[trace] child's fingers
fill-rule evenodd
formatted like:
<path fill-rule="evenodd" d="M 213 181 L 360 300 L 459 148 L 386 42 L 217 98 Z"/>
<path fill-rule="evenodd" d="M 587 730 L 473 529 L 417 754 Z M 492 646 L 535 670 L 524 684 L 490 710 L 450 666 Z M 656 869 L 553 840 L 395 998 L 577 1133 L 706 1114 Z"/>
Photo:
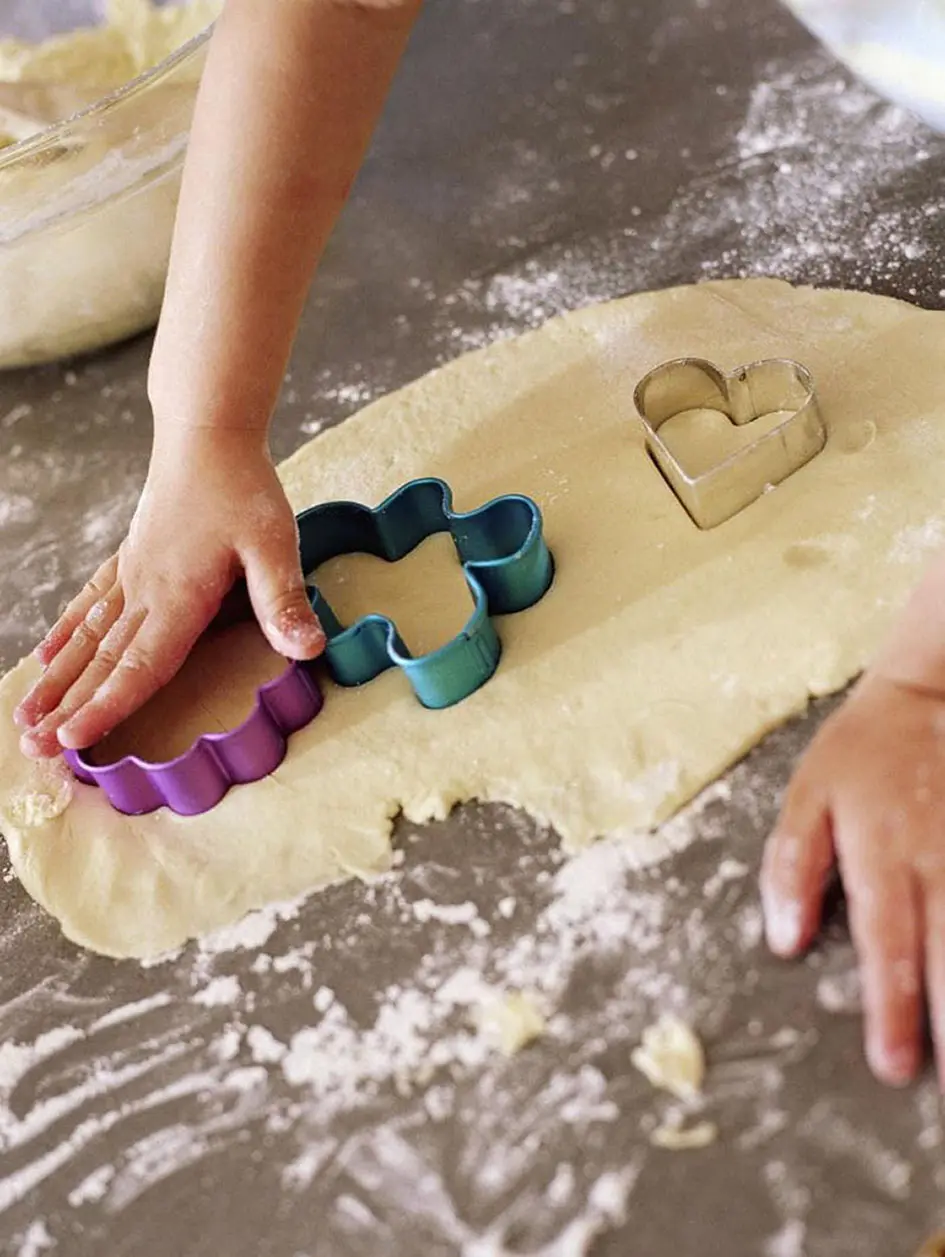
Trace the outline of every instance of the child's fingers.
<path fill-rule="evenodd" d="M 244 568 L 249 597 L 261 628 L 273 649 L 291 659 L 306 660 L 314 658 L 324 650 L 326 642 L 325 635 L 308 599 L 298 558 L 297 540 L 293 529 L 288 529 L 283 535 L 269 536 L 267 550 L 244 555 Z"/>
<path fill-rule="evenodd" d="M 860 962 L 866 1026 L 866 1053 L 871 1068 L 878 1079 L 892 1085 L 903 1085 L 913 1079 L 919 1067 L 923 1013 L 922 994 L 923 968 L 918 892 L 911 871 L 896 866 L 877 853 L 888 852 L 890 844 L 877 833 L 872 840 L 846 841 L 838 832 L 838 846 L 849 858 L 841 856 L 852 934 Z M 869 816 L 859 815 L 852 822 L 868 826 Z"/>
<path fill-rule="evenodd" d="M 177 673 L 206 624 L 201 615 L 168 620 L 166 610 L 161 614 L 150 612 L 104 682 L 82 707 L 72 713 L 58 729 L 58 740 L 62 747 L 77 749 L 91 745 L 101 739 L 146 702 Z"/>
<path fill-rule="evenodd" d="M 49 723 L 45 721 L 21 735 L 19 744 L 21 752 L 28 757 L 34 759 L 54 758 L 60 754 L 62 749 L 61 745 L 58 741 L 55 721 Z"/>
<path fill-rule="evenodd" d="M 44 741 L 50 731 L 55 733 L 89 702 L 117 667 L 145 621 L 146 613 L 141 609 L 133 611 L 126 610 L 103 639 L 96 654 L 68 691 L 58 706 L 42 723 L 37 732 Z M 57 737 L 56 744 L 61 747 Z"/>
<path fill-rule="evenodd" d="M 928 890 L 925 911 L 926 958 L 926 984 L 932 1032 L 935 1049 L 940 1088 L 945 1094 L 945 887 L 939 886 Z"/>
<path fill-rule="evenodd" d="M 78 626 L 84 621 L 88 613 L 116 583 L 118 570 L 118 556 L 114 555 L 101 566 L 74 599 L 68 604 L 47 634 L 35 649 L 34 654 L 44 666 L 48 666 L 64 646 L 69 642 Z"/>
<path fill-rule="evenodd" d="M 36 726 L 56 710 L 69 690 L 90 664 L 104 639 L 121 615 L 124 608 L 124 593 L 120 584 L 115 583 L 88 608 L 84 617 L 75 625 L 69 642 L 60 649 L 42 675 L 17 707 L 14 719 L 22 726 Z"/>
<path fill-rule="evenodd" d="M 761 880 L 761 890 L 768 944 L 775 953 L 787 957 L 795 955 L 809 945 L 820 924 L 825 889 L 834 861 L 834 854 L 828 805 L 823 794 L 802 769 L 789 791 L 777 825 L 766 845 Z"/>
<path fill-rule="evenodd" d="M 126 611 L 112 627 L 103 640 L 97 653 L 54 710 L 46 715 L 40 723 L 24 732 L 19 743 L 23 753 L 34 758 L 57 756 L 63 749 L 58 737 L 58 729 L 88 701 L 114 669 L 145 619 L 145 612 L 130 613 Z"/>

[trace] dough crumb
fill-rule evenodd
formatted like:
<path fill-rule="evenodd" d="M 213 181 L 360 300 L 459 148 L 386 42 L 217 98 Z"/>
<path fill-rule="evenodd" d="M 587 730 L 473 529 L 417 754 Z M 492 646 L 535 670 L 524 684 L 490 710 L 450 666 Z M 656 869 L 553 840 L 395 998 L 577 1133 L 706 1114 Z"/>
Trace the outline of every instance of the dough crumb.
<path fill-rule="evenodd" d="M 705 1058 L 701 1043 L 689 1026 L 673 1015 L 663 1014 L 659 1020 L 644 1031 L 641 1044 L 631 1055 L 631 1061 L 655 1088 L 669 1092 L 681 1101 L 690 1102 L 700 1097 L 705 1075 Z"/>
<path fill-rule="evenodd" d="M 101 95 L 123 85 L 160 62 L 216 20 L 222 8 L 222 0 L 190 0 L 186 3 L 159 5 L 152 0 L 108 0 L 102 25 L 82 27 L 52 36 L 40 43 L 0 37 L 0 81 L 5 82 L 94 88 Z M 77 105 L 92 103 L 87 96 L 77 98 Z"/>
<path fill-rule="evenodd" d="M 37 828 L 61 816 L 69 805 L 73 796 L 73 782 L 71 777 L 54 770 L 46 770 L 43 774 L 43 779 L 35 785 L 11 796 L 4 810 L 4 815 L 11 825 L 20 830 Z"/>
<path fill-rule="evenodd" d="M 700 1122 L 689 1128 L 682 1127 L 681 1120 L 668 1119 L 650 1133 L 650 1143 L 655 1147 L 670 1151 L 686 1151 L 703 1149 L 715 1143 L 718 1137 L 718 1129 L 715 1123 L 708 1121 Z"/>
<path fill-rule="evenodd" d="M 523 1048 L 543 1035 L 546 1029 L 545 1019 L 532 997 L 523 992 L 512 991 L 478 1010 L 476 1019 L 479 1032 L 505 1055 L 511 1057 Z"/>

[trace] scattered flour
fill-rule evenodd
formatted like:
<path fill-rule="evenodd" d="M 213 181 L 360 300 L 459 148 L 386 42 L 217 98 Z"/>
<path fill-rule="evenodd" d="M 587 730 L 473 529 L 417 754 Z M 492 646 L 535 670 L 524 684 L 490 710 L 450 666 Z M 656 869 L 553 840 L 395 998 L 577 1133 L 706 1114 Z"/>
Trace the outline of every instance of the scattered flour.
<path fill-rule="evenodd" d="M 770 63 L 751 97 L 731 147 L 674 197 L 661 217 L 642 219 L 632 203 L 625 208 L 625 225 L 608 235 L 597 235 L 577 247 L 569 243 L 552 245 L 495 275 L 467 281 L 453 292 L 425 292 L 440 308 L 439 336 L 445 358 L 536 326 L 555 315 L 621 294 L 701 277 L 774 276 L 793 281 L 884 289 L 892 282 L 900 295 L 928 282 L 920 241 L 945 211 L 945 193 L 931 191 L 916 198 L 902 195 L 906 184 L 923 180 L 923 169 L 931 157 L 926 129 L 911 113 L 880 101 L 867 87 L 849 78 L 825 51 L 814 51 Z M 477 317 L 471 331 L 457 325 L 457 309 Z"/>
<path fill-rule="evenodd" d="M 612 1048 L 625 1064 L 647 1025 L 667 1011 L 699 1027 L 713 1046 L 713 1067 L 700 1101 L 724 1118 L 722 1147 L 758 1168 L 776 1218 L 765 1257 L 804 1257 L 820 1208 L 805 1179 L 811 1165 L 842 1163 L 850 1193 L 900 1203 L 922 1174 L 945 1190 L 940 1168 L 941 1119 L 931 1086 L 915 1096 L 920 1133 L 907 1157 L 877 1134 L 870 1119 L 812 1104 L 792 1089 L 790 1071 L 816 1048 L 817 1031 L 752 1022 L 761 921 L 750 892 L 752 847 L 721 855 L 735 813 L 760 837 L 777 802 L 748 765 L 711 790 L 651 839 L 665 851 L 683 850 L 698 836 L 716 855 L 691 888 L 656 868 L 641 874 L 624 841 L 606 841 L 563 864 L 555 852 L 540 860 L 526 846 L 513 877 L 489 867 L 466 903 L 410 883 L 414 859 L 370 887 L 351 887 L 260 911 L 190 949 L 152 962 L 149 983 L 179 977 L 192 998 L 136 994 L 114 1007 L 80 1000 L 38 979 L 30 998 L 58 1028 L 26 1042 L 0 1042 L 0 1145 L 11 1161 L 0 1182 L 0 1209 L 19 1239 L 15 1257 L 40 1257 L 73 1222 L 134 1226 L 136 1205 L 182 1171 L 216 1175 L 218 1158 L 254 1177 L 254 1191 L 305 1230 L 313 1216 L 350 1251 L 375 1251 L 379 1227 L 390 1237 L 470 1257 L 579 1257 L 626 1217 L 657 1132 L 675 1129 L 671 1109 L 648 1136 L 633 1121 L 640 1080 L 613 1066 Z M 843 78 L 825 54 L 775 64 L 754 91 L 728 157 L 673 199 L 661 221 L 645 226 L 629 205 L 620 230 L 578 248 L 562 243 L 450 292 L 417 292 L 436 306 L 436 340 L 444 357 L 518 331 L 564 310 L 669 280 L 667 258 L 680 276 L 764 273 L 823 283 L 842 275 L 876 286 L 922 272 L 919 228 L 945 207 L 935 192 L 919 210 L 886 193 L 921 172 L 927 157 L 919 124 Z M 15 456 L 0 465 L 0 524 L 11 529 L 42 515 L 45 499 L 103 471 L 92 456 L 70 461 L 52 454 L 41 487 L 21 473 Z M 0 628 L 9 640 L 50 618 L 39 603 L 66 580 L 51 535 L 41 528 L 10 578 L 13 601 Z M 482 1002 L 524 991 L 542 1008 L 544 1042 L 506 1059 L 470 1024 Z M 140 484 L 140 468 L 126 467 L 102 489 L 112 507 L 92 511 L 76 533 L 75 572 L 118 544 Z M 366 385 L 324 379 L 319 397 L 352 409 L 371 398 Z M 321 925 L 322 906 L 336 894 L 366 907 L 341 927 Z M 940 526 L 898 539 L 905 554 L 945 540 Z M 29 1212 L 38 1187 L 68 1220 L 36 1220 Z M 279 997 L 264 1009 L 255 1005 L 254 981 L 264 978 Z M 263 1146 L 276 1186 L 267 1186 L 250 1154 Z M 450 1118 L 449 1148 L 435 1144 L 435 1132 Z M 27 417 L 13 410 L 0 423 L 10 433 Z M 830 1007 L 829 974 L 820 980 L 821 1002 Z M 313 409 L 304 421 L 314 432 L 323 422 Z M 480 316 L 460 331 L 457 312 Z M 708 1141 L 709 1121 L 688 1129 Z M 581 1163 L 562 1160 L 577 1145 Z M 545 897 L 533 911 L 533 886 Z"/>
<path fill-rule="evenodd" d="M 233 1005 L 241 993 L 241 987 L 238 978 L 232 975 L 226 975 L 213 978 L 193 996 L 194 1002 L 209 1007 L 224 1005 Z"/>
<path fill-rule="evenodd" d="M 17 1257 L 40 1257 L 57 1246 L 51 1237 L 43 1220 L 38 1220 L 31 1223 L 26 1232 L 20 1236 L 18 1240 Z"/>
<path fill-rule="evenodd" d="M 523 835 L 517 854 L 500 844 L 506 865 L 486 853 L 475 893 L 460 904 L 442 902 L 453 875 L 436 862 L 434 836 L 426 863 L 415 848 L 395 871 L 368 885 L 353 884 L 263 910 L 156 966 L 161 989 L 114 1007 L 69 1003 L 66 995 L 37 985 L 32 997 L 62 1024 L 31 1043 L 0 1045 L 0 1143 L 15 1162 L 0 1184 L 0 1213 L 25 1209 L 34 1189 L 87 1223 L 134 1227 L 137 1207 L 183 1171 L 212 1175 L 218 1157 L 239 1163 L 263 1142 L 285 1216 L 320 1214 L 325 1234 L 372 1247 L 379 1217 L 421 1218 L 424 1236 L 463 1257 L 578 1257 L 624 1217 L 648 1161 L 670 1151 L 695 1155 L 716 1141 L 768 1171 L 780 1229 L 768 1242 L 771 1257 L 793 1257 L 810 1226 L 811 1199 L 790 1183 L 812 1157 L 842 1161 L 856 1189 L 901 1201 L 921 1170 L 850 1112 L 808 1105 L 794 1111 L 789 1071 L 816 1048 L 817 1034 L 780 1023 L 768 1028 L 751 1020 L 752 939 L 736 923 L 754 895 L 745 849 L 728 843 L 733 812 L 742 811 L 763 833 L 768 807 L 749 762 L 673 820 L 671 850 L 700 838 L 707 859 L 691 885 L 657 868 L 639 871 L 627 842 L 603 841 L 565 862 L 551 842 L 533 854 L 534 832 L 511 812 L 507 823 Z M 652 1120 L 639 1126 L 639 1081 L 606 1057 L 617 1046 L 624 1062 L 662 1012 L 695 1024 L 713 1041 L 713 1065 L 693 1107 L 654 1093 Z M 498 1003 L 521 1010 L 521 992 L 538 1016 L 521 1043 L 541 1035 L 533 1050 L 504 1055 L 476 1026 L 483 1009 Z M 937 1110 L 929 1103 L 914 1153 L 920 1167 L 938 1159 Z M 253 983 L 274 978 L 279 997 L 257 1008 Z M 190 1000 L 174 1000 L 166 989 L 174 973 L 192 990 Z M 576 1145 L 585 1150 L 580 1165 L 564 1169 L 560 1153 Z M 332 899 L 358 904 L 340 930 Z M 524 881 L 539 888 L 539 907 L 523 891 Z"/>
<path fill-rule="evenodd" d="M 890 558 L 897 562 L 914 563 L 917 556 L 931 556 L 945 545 L 945 518 L 932 518 L 922 525 L 902 529 L 895 539 L 890 549 Z"/>

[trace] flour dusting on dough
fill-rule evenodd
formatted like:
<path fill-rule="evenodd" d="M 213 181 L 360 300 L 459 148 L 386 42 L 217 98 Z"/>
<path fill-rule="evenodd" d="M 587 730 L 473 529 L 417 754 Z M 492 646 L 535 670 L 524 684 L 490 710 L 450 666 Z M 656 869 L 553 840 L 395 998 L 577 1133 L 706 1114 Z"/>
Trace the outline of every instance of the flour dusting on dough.
<path fill-rule="evenodd" d="M 41 826 L 60 817 L 71 803 L 74 792 L 74 781 L 67 769 L 37 769 L 35 775 L 39 779 L 11 795 L 0 807 L 0 811 L 11 826 L 28 830 Z"/>

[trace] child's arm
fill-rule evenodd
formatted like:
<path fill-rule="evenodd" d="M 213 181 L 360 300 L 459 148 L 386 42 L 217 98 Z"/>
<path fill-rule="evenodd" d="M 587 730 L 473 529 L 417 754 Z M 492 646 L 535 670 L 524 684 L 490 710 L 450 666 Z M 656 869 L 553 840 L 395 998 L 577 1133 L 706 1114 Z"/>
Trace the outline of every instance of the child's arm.
<path fill-rule="evenodd" d="M 900 1086 L 914 1077 L 921 1062 L 926 994 L 942 1086 L 945 1090 L 945 563 L 943 559 L 927 575 L 880 655 L 843 706 L 820 730 L 790 785 L 778 826 L 767 847 L 762 886 L 770 945 L 784 956 L 796 955 L 809 945 L 819 924 L 825 887 L 835 864 L 839 865 L 848 901 L 851 928 L 861 964 L 868 1058 L 877 1077 Z"/>
<path fill-rule="evenodd" d="M 127 539 L 63 614 L 36 652 L 47 669 L 16 712 L 27 754 L 52 756 L 63 746 L 88 746 L 136 709 L 177 671 L 237 576 L 243 571 L 256 615 L 274 649 L 294 658 L 311 658 L 324 647 L 324 636 L 306 600 L 298 563 L 295 521 L 267 454 L 267 431 L 311 277 L 357 171 L 419 8 L 419 0 L 228 0 L 211 42 L 195 114 L 175 232 L 166 297 L 152 355 L 149 390 L 154 413 L 154 441 L 148 479 Z"/>

